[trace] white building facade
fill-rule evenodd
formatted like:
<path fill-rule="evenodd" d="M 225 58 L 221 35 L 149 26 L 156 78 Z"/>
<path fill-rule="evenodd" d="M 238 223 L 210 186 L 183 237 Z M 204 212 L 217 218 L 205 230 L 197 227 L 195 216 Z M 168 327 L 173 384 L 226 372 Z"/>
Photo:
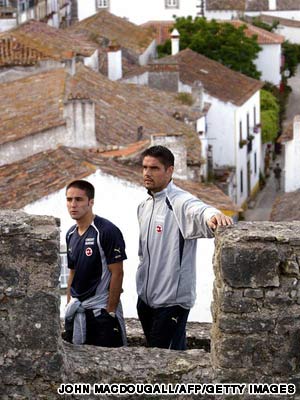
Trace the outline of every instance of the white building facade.
<path fill-rule="evenodd" d="M 290 140 L 283 143 L 284 145 L 284 192 L 292 192 L 300 189 L 300 115 L 294 116 L 293 125 L 293 136 Z"/>
<path fill-rule="evenodd" d="M 77 0 L 78 18 L 80 20 L 84 19 L 94 14 L 101 9 L 105 9 L 114 14 L 120 17 L 123 17 L 136 24 L 141 24 L 151 20 L 173 20 L 175 16 L 188 16 L 190 15 L 194 17 L 200 12 L 200 8 L 201 0 L 154 0 L 150 1 L 132 0 Z"/>
<path fill-rule="evenodd" d="M 0 166 L 18 161 L 31 156 L 40 152 L 55 149 L 60 145 L 86 148 L 91 147 L 95 147 L 97 143 L 95 128 L 95 104 L 89 100 L 79 99 L 70 99 L 64 106 L 64 115 L 65 123 L 42 131 L 33 132 L 32 134 L 14 141 L 8 141 L 0 145 Z"/>
<path fill-rule="evenodd" d="M 123 234 L 126 245 L 126 251 L 128 259 L 124 263 L 124 276 L 123 287 L 124 291 L 121 297 L 125 317 L 137 317 L 136 308 L 137 298 L 135 282 L 135 275 L 139 261 L 138 256 L 138 239 L 139 231 L 137 217 L 137 205 L 147 197 L 147 192 L 143 187 L 129 183 L 129 182 L 104 173 L 98 169 L 96 172 L 85 179 L 92 183 L 95 187 L 95 204 L 93 209 L 95 213 L 110 220 L 120 228 Z M 212 259 L 214 248 L 214 239 L 198 239 L 197 264 L 197 300 L 195 305 L 191 311 L 189 317 L 189 321 L 196 321 L 211 322 L 211 317 L 210 306 L 212 299 L 212 289 L 214 276 L 212 264 Z M 61 219 L 61 237 L 62 259 L 65 259 L 65 236 L 67 231 L 74 223 L 67 212 L 65 196 L 65 188 L 57 192 L 27 206 L 23 209 L 28 213 L 42 215 L 52 215 Z M 65 302 L 64 296 L 61 302 Z"/>
<path fill-rule="evenodd" d="M 235 172 L 235 178 L 233 182 L 233 188 L 230 188 L 231 196 L 232 200 L 239 206 L 243 206 L 251 196 L 255 194 L 258 189 L 259 181 L 259 173 L 261 165 L 261 136 L 260 129 L 256 128 L 260 120 L 260 92 L 258 91 L 241 106 L 237 106 L 230 103 L 225 103 L 207 94 L 205 100 L 212 104 L 207 115 L 207 142 L 211 145 L 213 164 L 216 168 L 225 166 L 234 168 Z"/>
<path fill-rule="evenodd" d="M 278 87 L 280 85 L 281 81 L 282 53 L 281 44 L 277 43 L 275 44 L 259 44 L 262 49 L 258 54 L 258 57 L 254 61 L 257 69 L 261 74 L 260 80 L 270 82 Z M 272 62 L 269 61 L 272 60 Z"/>
<path fill-rule="evenodd" d="M 300 44 L 300 17 L 299 15 L 299 20 L 295 23 L 289 24 L 281 21 L 278 25 L 275 30 L 275 32 L 285 37 L 285 40 L 289 41 L 291 43 L 296 44 Z"/>

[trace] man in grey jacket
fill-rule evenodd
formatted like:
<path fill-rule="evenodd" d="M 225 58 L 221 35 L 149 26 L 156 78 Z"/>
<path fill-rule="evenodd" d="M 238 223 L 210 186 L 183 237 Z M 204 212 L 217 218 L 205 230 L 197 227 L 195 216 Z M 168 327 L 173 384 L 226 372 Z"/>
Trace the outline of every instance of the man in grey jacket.
<path fill-rule="evenodd" d="M 174 156 L 170 150 L 162 146 L 154 146 L 145 150 L 142 155 L 144 186 L 148 191 L 149 197 L 138 206 L 138 218 L 140 230 L 139 253 L 140 261 L 136 277 L 138 297 L 137 311 L 145 334 L 148 346 L 181 350 L 186 349 L 186 324 L 189 312 L 195 301 L 196 273 L 196 254 L 197 238 L 213 237 L 215 229 L 219 226 L 232 225 L 232 219 L 223 214 L 218 210 L 204 203 L 189 193 L 180 189 L 171 181 L 174 168 Z"/>

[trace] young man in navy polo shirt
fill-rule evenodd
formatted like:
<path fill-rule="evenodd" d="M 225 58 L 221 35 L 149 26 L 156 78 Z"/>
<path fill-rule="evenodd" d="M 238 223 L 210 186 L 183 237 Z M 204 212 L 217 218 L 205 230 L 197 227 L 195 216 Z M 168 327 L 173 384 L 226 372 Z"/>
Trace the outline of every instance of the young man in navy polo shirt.
<path fill-rule="evenodd" d="M 125 327 L 120 299 L 120 295 L 122 291 L 123 273 L 123 262 L 126 258 L 124 239 L 120 230 L 108 220 L 93 214 L 94 196 L 94 186 L 85 180 L 77 180 L 70 183 L 66 189 L 66 195 L 67 207 L 70 215 L 77 223 L 68 230 L 66 237 L 68 265 L 70 271 L 68 281 L 67 296 L 66 323 L 71 329 L 71 336 L 69 340 L 76 344 L 90 344 L 109 347 L 117 347 L 126 344 Z"/>

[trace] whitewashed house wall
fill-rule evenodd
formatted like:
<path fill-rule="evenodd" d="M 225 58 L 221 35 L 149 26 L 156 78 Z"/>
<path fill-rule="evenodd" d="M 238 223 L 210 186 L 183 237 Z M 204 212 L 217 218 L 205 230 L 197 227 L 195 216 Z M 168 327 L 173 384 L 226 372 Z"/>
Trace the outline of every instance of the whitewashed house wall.
<path fill-rule="evenodd" d="M 55 149 L 60 145 L 79 147 L 83 148 L 96 146 L 97 144 L 95 129 L 95 107 L 93 102 L 81 100 L 71 100 L 65 104 L 64 111 L 65 124 L 54 128 L 39 132 L 15 141 L 5 143 L 0 146 L 0 166 L 18 161 L 31 156 L 40 152 Z"/>
<path fill-rule="evenodd" d="M 294 118 L 293 125 L 293 139 L 285 143 L 284 144 L 284 192 L 291 192 L 300 189 L 300 117 L 299 115 Z"/>
<path fill-rule="evenodd" d="M 256 66 L 258 71 L 261 72 L 261 80 L 270 82 L 278 87 L 280 85 L 281 79 L 281 46 L 280 44 L 264 44 L 266 45 L 259 44 L 262 49 L 258 54 L 257 58 L 254 62 Z M 272 60 L 272 62 L 269 61 Z"/>
<path fill-rule="evenodd" d="M 128 259 L 124 262 L 124 276 L 122 300 L 125 317 L 137 317 L 136 308 L 137 299 L 135 283 L 135 276 L 137 267 L 139 262 L 138 255 L 138 236 L 137 207 L 140 202 L 144 200 L 147 196 L 146 190 L 142 187 L 109 175 L 99 170 L 85 179 L 95 185 L 95 199 L 94 212 L 97 214 L 110 220 L 120 228 L 124 236 L 126 244 L 126 250 Z M 212 259 L 214 248 L 214 239 L 198 239 L 197 262 L 197 301 L 189 316 L 189 321 L 204 321 L 211 322 L 211 317 L 210 306 L 212 298 L 212 289 L 214 277 L 212 263 Z M 31 214 L 46 215 L 52 215 L 61 219 L 61 244 L 63 248 L 65 244 L 65 235 L 67 231 L 74 223 L 67 211 L 65 197 L 65 189 L 61 190 L 38 201 L 24 207 L 24 211 Z M 64 297 L 61 302 L 66 302 Z"/>
<path fill-rule="evenodd" d="M 256 134 L 254 131 L 254 106 L 256 110 L 256 124 L 260 123 L 260 92 L 258 91 L 246 102 L 242 106 L 237 108 L 235 112 L 235 141 L 236 163 L 237 201 L 237 205 L 242 205 L 247 199 L 259 183 L 259 174 L 261 163 L 261 153 L 262 155 L 261 146 L 262 146 L 260 129 Z M 242 123 L 242 133 L 243 139 L 247 139 L 247 114 L 249 114 L 250 135 L 254 136 L 252 143 L 252 149 L 250 153 L 247 152 L 247 145 L 240 148 L 239 144 L 240 140 L 240 120 Z M 250 194 L 247 189 L 248 181 L 248 166 L 247 168 L 248 160 L 250 163 Z M 243 194 L 241 191 L 241 170 L 243 177 Z"/>
<path fill-rule="evenodd" d="M 300 24 L 299 22 L 299 27 L 293 26 L 287 26 L 280 23 L 277 27 L 275 31 L 277 33 L 285 37 L 285 40 L 287 40 L 291 43 L 296 44 L 300 44 Z"/>
<path fill-rule="evenodd" d="M 196 7 L 200 3 L 199 0 L 187 0 L 189 1 L 178 0 L 179 8 L 166 8 L 165 4 L 167 0 L 154 0 L 150 1 L 132 0 L 109 0 L 109 5 L 108 10 L 112 13 L 118 16 L 127 18 L 127 19 L 136 24 L 141 24 L 151 20 L 173 20 L 173 15 L 182 16 L 187 16 L 189 15 L 196 16 L 200 9 Z M 97 9 L 95 0 L 78 0 L 78 15 L 79 21 L 94 14 Z"/>

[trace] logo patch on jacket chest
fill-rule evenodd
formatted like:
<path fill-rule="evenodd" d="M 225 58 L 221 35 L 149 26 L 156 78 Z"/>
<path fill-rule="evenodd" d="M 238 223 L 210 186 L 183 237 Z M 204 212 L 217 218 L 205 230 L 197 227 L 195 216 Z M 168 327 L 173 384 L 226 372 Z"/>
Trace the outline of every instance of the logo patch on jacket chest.
<path fill-rule="evenodd" d="M 163 229 L 162 225 L 157 225 L 156 228 L 156 232 L 158 233 L 162 233 Z"/>

